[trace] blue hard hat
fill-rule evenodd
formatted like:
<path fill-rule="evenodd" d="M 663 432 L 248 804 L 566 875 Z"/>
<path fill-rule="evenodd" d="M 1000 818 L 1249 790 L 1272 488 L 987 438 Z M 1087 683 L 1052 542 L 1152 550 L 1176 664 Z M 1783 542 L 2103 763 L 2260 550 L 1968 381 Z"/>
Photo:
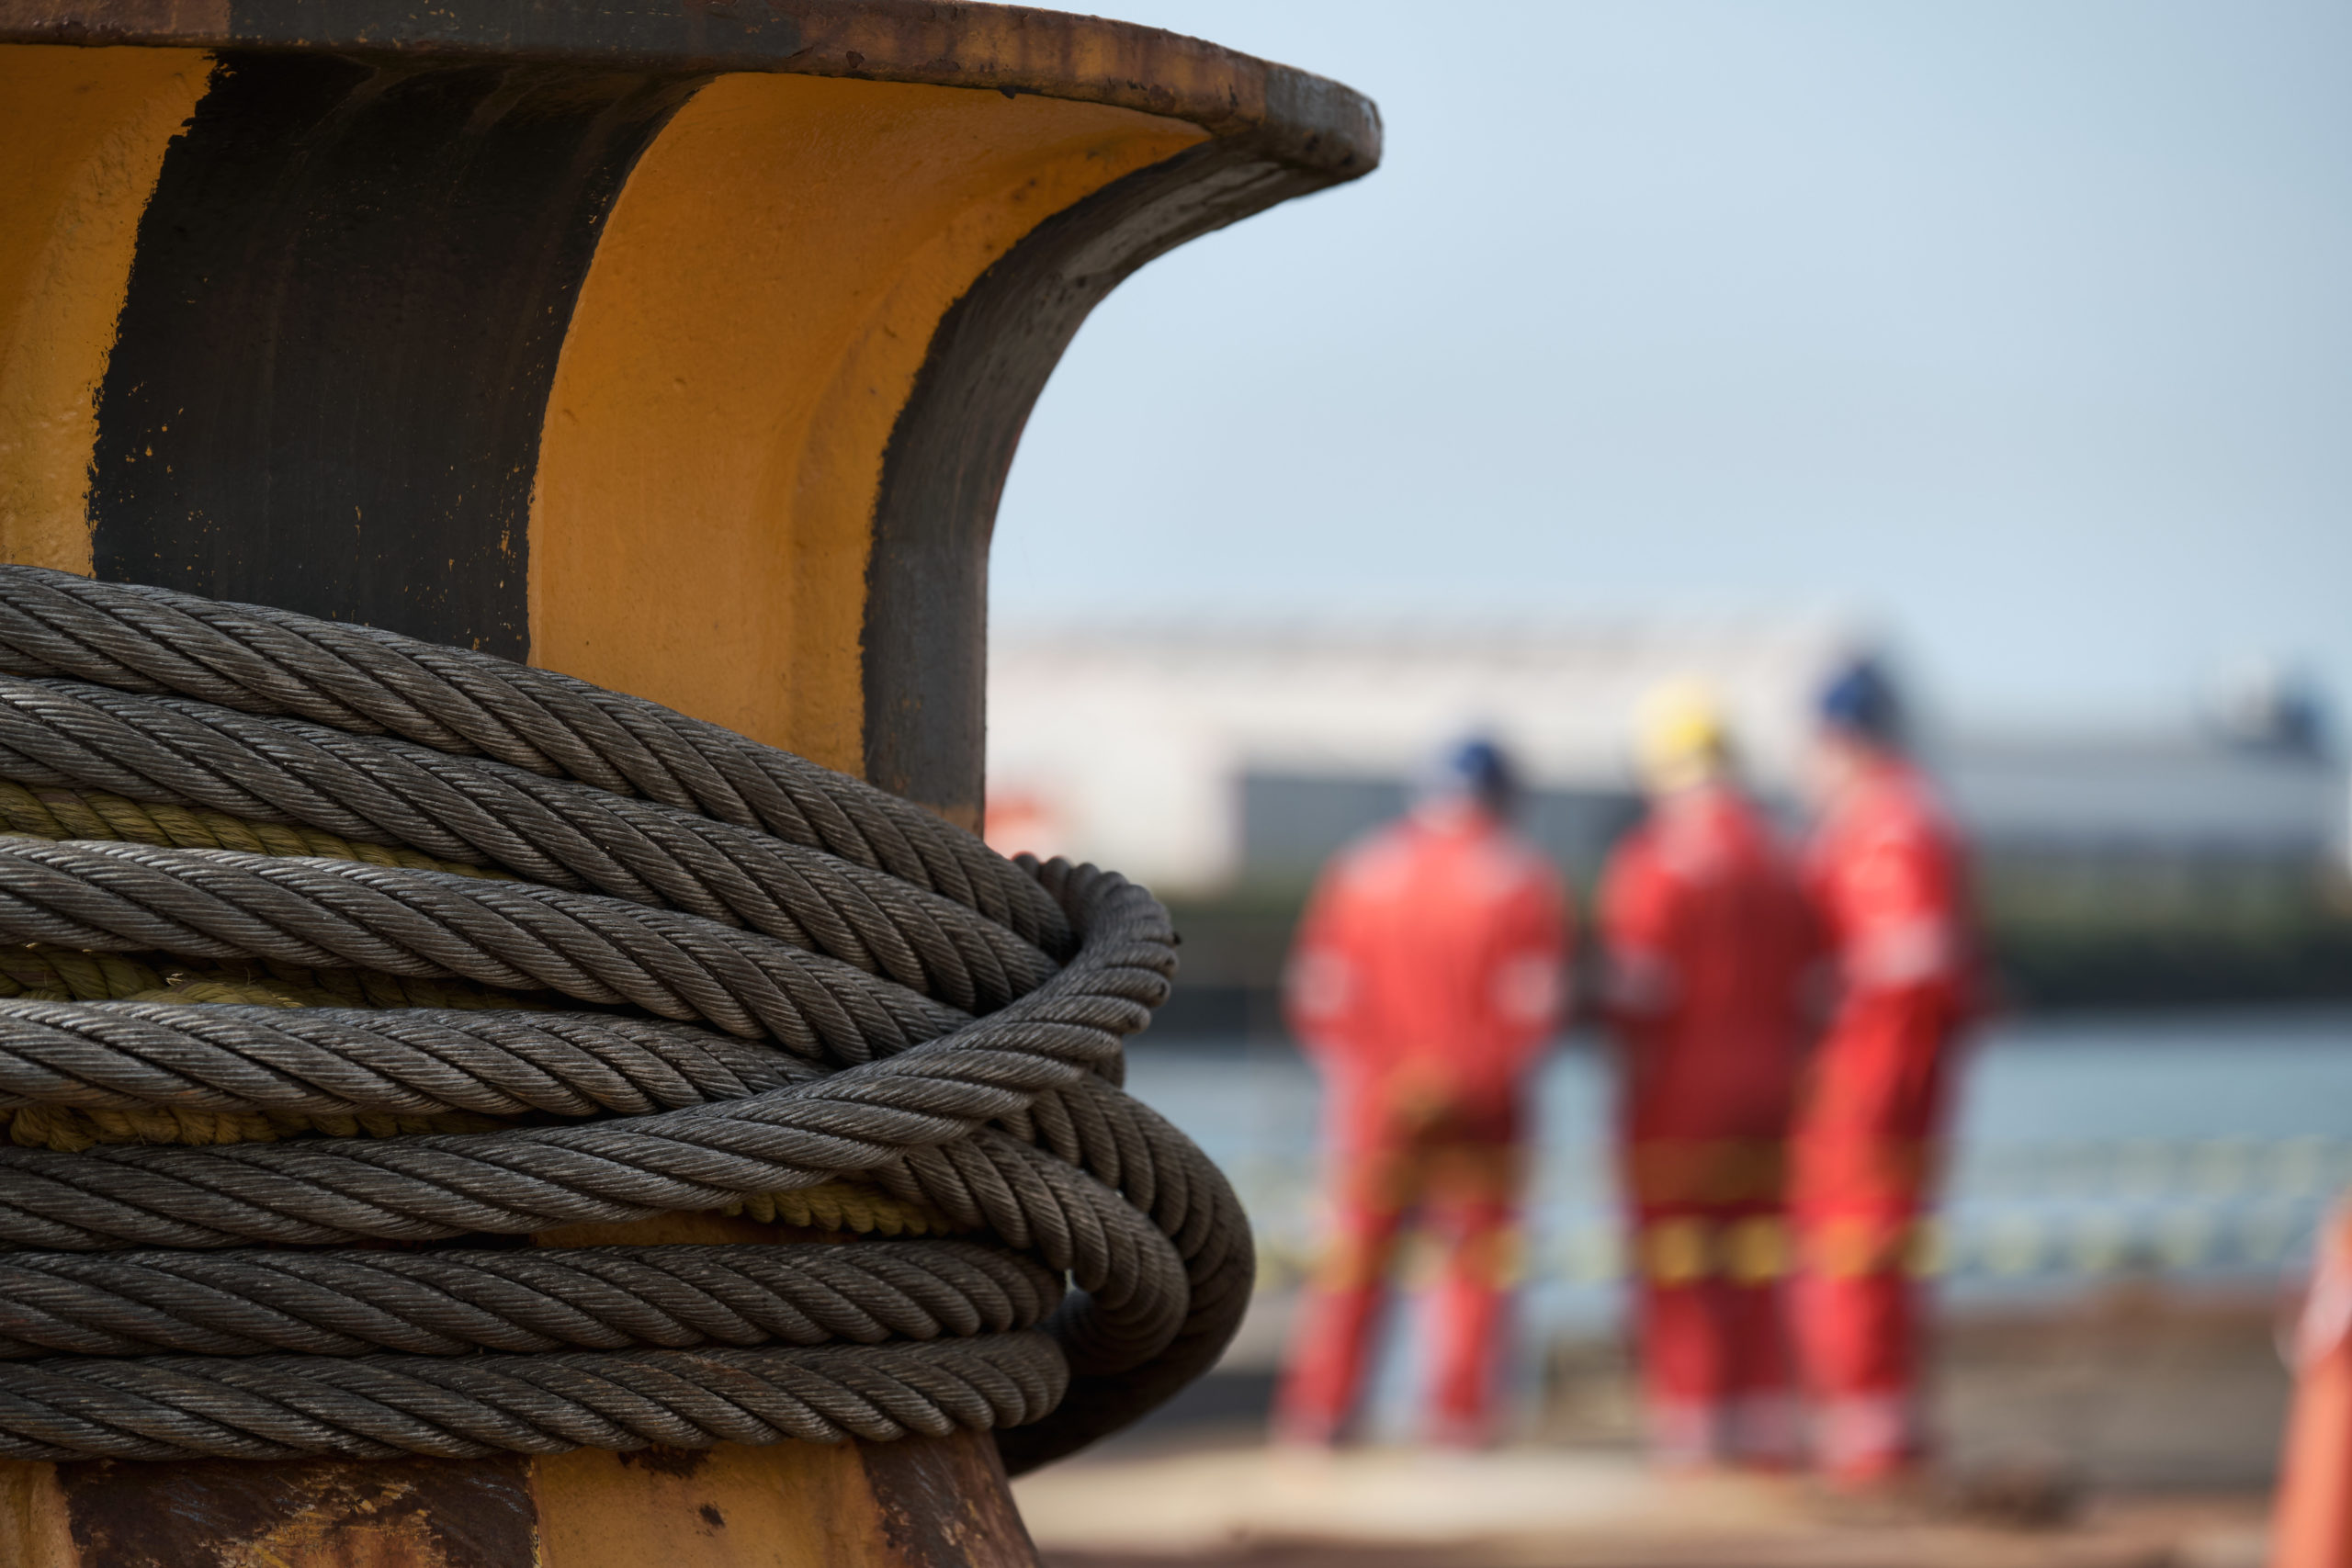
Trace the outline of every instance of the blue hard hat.
<path fill-rule="evenodd" d="M 1823 688 L 1818 700 L 1818 716 L 1825 725 L 1877 744 L 1893 745 L 1901 741 L 1904 726 L 1902 705 L 1894 685 L 1876 660 L 1863 657 L 1843 667 Z"/>
<path fill-rule="evenodd" d="M 1425 777 L 1425 794 L 1433 796 L 1457 796 L 1469 798 L 1498 815 L 1508 815 L 1516 804 L 1518 790 L 1517 775 L 1506 753 L 1494 740 L 1483 736 L 1473 736 L 1461 740 L 1443 752 Z"/>

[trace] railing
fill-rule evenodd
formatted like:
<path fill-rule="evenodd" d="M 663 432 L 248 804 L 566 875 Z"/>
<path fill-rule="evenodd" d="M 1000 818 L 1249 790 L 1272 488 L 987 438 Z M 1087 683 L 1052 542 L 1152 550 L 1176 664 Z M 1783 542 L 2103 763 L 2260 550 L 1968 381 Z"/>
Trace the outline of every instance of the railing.
<path fill-rule="evenodd" d="M 1974 1143 L 1957 1150 L 1944 1202 L 1918 1248 L 1920 1271 L 1960 1283 L 2065 1286 L 2128 1276 L 2267 1280 L 2301 1264 L 2316 1226 L 2337 1193 L 2352 1187 L 2352 1140 L 2295 1139 L 2099 1140 L 2057 1143 Z M 1611 1155 L 1606 1145 L 1583 1143 L 1544 1150 L 1530 1193 L 1523 1278 L 1531 1285 L 1592 1289 L 1612 1285 L 1623 1276 L 1625 1260 Z M 1261 1237 L 1261 1289 L 1286 1289 L 1312 1263 L 1317 1201 L 1311 1159 L 1261 1156 L 1239 1162 L 1236 1179 Z"/>

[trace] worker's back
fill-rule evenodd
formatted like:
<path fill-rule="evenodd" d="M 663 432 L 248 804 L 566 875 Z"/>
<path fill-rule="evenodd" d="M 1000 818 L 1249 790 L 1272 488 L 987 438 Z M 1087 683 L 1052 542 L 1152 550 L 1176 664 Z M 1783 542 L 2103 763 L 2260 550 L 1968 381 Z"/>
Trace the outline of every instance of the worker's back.
<path fill-rule="evenodd" d="M 1797 1430 L 1791 1401 L 1780 1278 L 1787 1251 L 1782 1225 L 1785 1139 L 1812 1019 L 1807 992 L 1817 945 L 1796 864 L 1735 784 L 1733 740 L 1719 705 L 1702 687 L 1678 682 L 1646 698 L 1636 747 L 1651 810 L 1610 858 L 1601 896 L 1605 1008 L 1623 1052 L 1618 1139 L 1635 1269 L 1630 1296 L 1653 1459 L 1672 1469 L 1722 1463 L 1778 1467 L 1793 1455 Z"/>
<path fill-rule="evenodd" d="M 1327 872 L 1302 926 L 1290 994 L 1293 1026 L 1342 1089 L 1369 1090 L 1404 1079 L 1472 1102 L 1509 1094 L 1557 1018 L 1561 997 L 1567 915 L 1558 874 L 1533 848 L 1482 811 L 1420 810 L 1351 849 Z"/>
<path fill-rule="evenodd" d="M 1954 829 L 1925 780 L 1909 764 L 1888 758 L 1860 773 L 1826 819 L 1813 848 L 1809 868 L 1818 903 L 1838 949 L 1849 994 L 1927 985 L 1948 988 L 1955 1004 L 1964 1000 L 1974 978 L 1963 852 Z"/>
<path fill-rule="evenodd" d="M 1931 1179 L 1931 1143 L 1939 1136 L 1951 1040 L 1977 1005 L 1979 984 L 1962 847 L 1928 783 L 1907 763 L 1889 756 L 1858 771 L 1822 825 L 1807 866 L 1815 898 L 1836 951 L 1840 1000 L 1819 1051 L 1810 1093 L 1799 1119 L 1796 1199 L 1815 1209 L 1842 1209 L 1874 1203 L 1915 1204 Z"/>
<path fill-rule="evenodd" d="M 1506 826 L 1515 796 L 1506 762 L 1489 742 L 1459 747 L 1410 816 L 1338 856 L 1320 882 L 1301 928 L 1289 977 L 1290 1021 L 1325 1077 L 1327 1245 L 1297 1312 L 1277 1407 L 1277 1429 L 1292 1442 L 1328 1444 L 1342 1433 L 1356 1405 L 1396 1241 L 1415 1213 L 1437 1241 L 1442 1260 L 1430 1317 L 1430 1436 L 1446 1444 L 1476 1444 L 1491 1438 L 1523 1157 L 1523 1079 L 1559 1018 L 1567 935 L 1566 896 L 1555 871 Z"/>
<path fill-rule="evenodd" d="M 1627 1108 L 1634 1137 L 1777 1136 L 1785 1121 L 1810 1027 L 1807 997 L 1820 945 L 1798 873 L 1758 813 L 1730 787 L 1717 783 L 1665 798 L 1613 856 L 1603 890 L 1602 920 L 1610 966 L 1609 1008 L 1628 1047 Z"/>
<path fill-rule="evenodd" d="M 1827 807 L 1810 865 L 1814 893 L 1836 953 L 1840 999 L 1813 1061 L 1792 1134 L 1789 1197 L 1804 1268 L 1797 1281 L 1795 1325 L 1813 1406 L 1818 1462 L 1837 1485 L 1866 1486 L 1894 1480 L 1925 1458 L 1928 1436 L 1921 1402 L 1923 1289 L 1916 1266 L 1924 1235 L 1919 1222 L 1937 1191 L 1953 1047 L 1973 1003 L 1976 961 L 1962 849 L 1927 782 L 1905 756 L 1903 709 L 1883 672 L 1865 660 L 1843 671 L 1823 693 L 1814 753 Z"/>

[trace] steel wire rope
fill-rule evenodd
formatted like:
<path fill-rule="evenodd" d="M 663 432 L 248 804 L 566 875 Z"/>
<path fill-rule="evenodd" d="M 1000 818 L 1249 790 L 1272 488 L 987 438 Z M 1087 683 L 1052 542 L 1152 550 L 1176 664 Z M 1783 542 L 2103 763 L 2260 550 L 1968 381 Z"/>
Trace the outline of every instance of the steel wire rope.
<path fill-rule="evenodd" d="M 644 701 L 476 654 L 272 610 L 0 566 L 0 942 L 21 943 L 1 965 L 0 1109 L 15 1145 L 0 1148 L 0 1453 L 19 1458 L 468 1454 L 992 1429 L 1014 1469 L 1043 1462 L 1135 1418 L 1210 1365 L 1237 1328 L 1254 1268 L 1250 1235 L 1229 1185 L 1190 1141 L 1121 1089 L 1123 1037 L 1146 1025 L 1174 969 L 1172 929 L 1148 893 L 1096 868 L 1003 861 L 960 829 L 867 785 Z M 714 1209 L 903 1236 L 830 1245 L 528 1246 L 531 1233 Z"/>

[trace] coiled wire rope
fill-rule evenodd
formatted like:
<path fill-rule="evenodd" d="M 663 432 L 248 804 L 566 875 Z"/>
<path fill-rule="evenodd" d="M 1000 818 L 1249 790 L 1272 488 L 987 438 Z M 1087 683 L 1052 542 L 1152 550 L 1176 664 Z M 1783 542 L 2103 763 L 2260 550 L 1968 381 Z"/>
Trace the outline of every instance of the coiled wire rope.
<path fill-rule="evenodd" d="M 1165 997 L 1175 958 L 1167 913 L 1143 890 L 1095 867 L 1009 860 L 908 802 L 710 724 L 554 673 L 338 622 L 22 567 L 0 567 L 0 1455 L 23 1459 L 453 1455 L 898 1437 L 989 1428 L 1017 1472 L 1130 1422 L 1208 1367 L 1238 1327 L 1254 1269 L 1250 1234 L 1230 1187 L 1192 1143 L 1121 1089 L 1123 1042 Z M 532 1234 L 680 1213 L 721 1212 L 797 1226 L 790 1244 L 531 1245 Z"/>

